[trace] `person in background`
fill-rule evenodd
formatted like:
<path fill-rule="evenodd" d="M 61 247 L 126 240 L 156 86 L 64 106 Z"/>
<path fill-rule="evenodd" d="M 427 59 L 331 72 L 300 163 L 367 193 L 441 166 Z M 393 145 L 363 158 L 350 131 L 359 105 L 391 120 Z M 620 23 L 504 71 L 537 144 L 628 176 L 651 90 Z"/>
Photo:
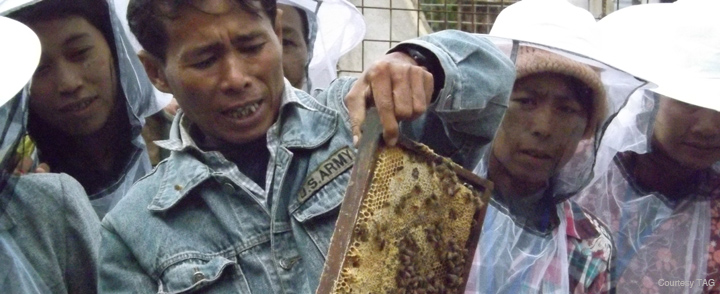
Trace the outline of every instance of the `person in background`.
<path fill-rule="evenodd" d="M 283 65 L 285 76 L 293 86 L 312 94 L 313 90 L 327 88 L 331 81 L 337 78 L 337 63 L 340 57 L 352 49 L 361 42 L 365 34 L 365 24 L 361 13 L 350 3 L 346 0 L 330 0 L 321 2 L 313 0 L 278 0 L 278 7 L 284 12 L 282 16 L 283 26 Z"/>
<path fill-rule="evenodd" d="M 306 90 L 304 86 L 307 84 L 307 67 L 312 56 L 311 37 L 314 39 L 315 32 L 317 27 L 314 11 L 308 11 L 299 4 L 292 3 L 298 6 L 287 4 L 278 4 L 278 9 L 282 10 L 281 18 L 282 24 L 282 49 L 283 71 L 285 76 L 293 87 Z M 311 24 L 313 31 L 312 36 L 310 35 Z"/>
<path fill-rule="evenodd" d="M 97 293 L 97 257 L 100 238 L 100 223 L 79 183 L 66 174 L 32 174 L 19 176 L 13 174 L 14 165 L 11 158 L 24 133 L 24 124 L 27 114 L 27 89 L 20 90 L 27 83 L 39 61 L 41 52 L 40 41 L 30 28 L 16 21 L 0 16 L 0 39 L 13 46 L 0 46 L 0 124 L 0 179 L 0 287 L 3 293 L 15 294 L 42 293 Z M 20 98 L 10 99 L 15 96 Z"/>
<path fill-rule="evenodd" d="M 156 88 L 174 95 L 182 108 L 173 121 L 170 139 L 157 144 L 172 151 L 170 157 L 159 164 L 152 174 L 136 183 L 125 198 L 103 220 L 100 280 L 100 292 L 201 291 L 212 293 L 310 293 L 316 289 L 354 160 L 341 165 L 328 164 L 339 158 L 352 160 L 367 106 L 377 106 L 385 142 L 394 146 L 398 135 L 398 121 L 416 118 L 427 109 L 442 114 L 448 134 L 457 135 L 466 126 L 468 144 L 488 141 L 494 130 L 488 135 L 481 126 L 499 121 L 514 81 L 514 69 L 509 60 L 487 40 L 456 31 L 447 31 L 399 44 L 358 79 L 348 78 L 337 79 L 329 88 L 315 97 L 292 87 L 283 76 L 281 43 L 282 25 L 274 0 L 255 1 L 243 0 L 167 1 L 131 0 L 128 9 L 129 26 L 145 49 L 139 54 Z M 310 177 L 328 172 L 331 176 L 315 179 Z"/>
<path fill-rule="evenodd" d="M 609 229 L 595 217 L 567 198 L 582 188 L 590 178 L 595 156 L 593 146 L 579 143 L 598 141 L 603 135 L 602 125 L 642 82 L 595 59 L 600 57 L 594 50 L 597 46 L 596 21 L 590 13 L 563 0 L 525 0 L 509 6 L 498 15 L 489 35 L 503 38 L 497 40 L 498 46 L 517 55 L 515 62 L 517 75 L 506 113 L 494 138 L 474 171 L 478 175 L 486 177 L 494 183 L 494 190 L 487 210 L 465 293 L 611 293 L 611 271 L 614 251 Z"/>
<path fill-rule="evenodd" d="M 576 201 L 609 225 L 617 247 L 617 260 L 614 273 L 618 293 L 720 293 L 720 178 L 720 54 L 720 30 L 714 13 L 720 9 L 718 1 L 681 1 L 670 4 L 650 4 L 628 7 L 612 13 L 598 22 L 604 37 L 603 46 L 608 55 L 614 57 L 619 67 L 657 84 L 657 88 L 636 92 L 629 104 L 607 128 L 614 135 L 603 140 L 599 149 L 608 159 L 605 165 L 599 165 L 593 183 L 577 196 Z M 642 33 L 628 32 L 626 28 L 643 22 Z"/>
<path fill-rule="evenodd" d="M 105 1 L 46 0 L 9 12 L 10 17 L 26 24 L 38 35 L 43 46 L 43 52 L 39 66 L 31 81 L 28 124 L 28 132 L 36 145 L 38 162 L 46 163 L 53 172 L 67 173 L 79 181 L 87 193 L 98 215 L 102 218 L 125 194 L 132 183 L 147 173 L 151 169 L 144 141 L 140 135 L 145 116 L 160 109 L 153 95 L 151 84 L 147 78 L 136 55 L 132 51 L 118 20 Z"/>

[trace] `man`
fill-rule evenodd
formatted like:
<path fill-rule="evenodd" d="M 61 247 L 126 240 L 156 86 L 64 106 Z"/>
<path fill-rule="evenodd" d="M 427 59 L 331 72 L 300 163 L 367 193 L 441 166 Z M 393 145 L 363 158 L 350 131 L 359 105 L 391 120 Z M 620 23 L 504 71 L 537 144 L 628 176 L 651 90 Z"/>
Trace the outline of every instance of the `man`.
<path fill-rule="evenodd" d="M 283 68 L 285 76 L 294 87 L 313 94 L 315 89 L 326 89 L 332 81 L 337 78 L 337 64 L 340 57 L 354 48 L 360 43 L 365 35 L 365 24 L 363 16 L 354 5 L 345 0 L 325 0 L 321 1 L 309 0 L 277 0 L 278 8 L 282 9 L 283 41 Z"/>
<path fill-rule="evenodd" d="M 430 106 L 445 123 L 447 134 L 454 138 L 463 130 L 465 140 L 455 141 L 462 147 L 486 143 L 492 136 L 503 113 L 514 77 L 513 64 L 486 40 L 455 31 L 402 44 L 368 70 L 358 79 L 339 79 L 315 99 L 291 86 L 283 77 L 281 54 L 282 27 L 276 12 L 275 1 L 209 0 L 202 1 L 134 0 L 129 4 L 128 17 L 131 28 L 145 49 L 139 56 L 157 89 L 174 94 L 182 110 L 174 120 L 169 140 L 157 144 L 173 152 L 152 173 L 137 183 L 124 201 L 104 219 L 100 288 L 101 292 L 169 292 L 202 290 L 217 293 L 312 293 L 317 286 L 350 173 L 354 151 L 352 145 L 358 141 L 366 106 L 376 105 L 383 125 L 385 143 L 395 144 L 399 130 L 397 121 L 411 119 L 422 114 L 433 97 L 440 97 Z"/>

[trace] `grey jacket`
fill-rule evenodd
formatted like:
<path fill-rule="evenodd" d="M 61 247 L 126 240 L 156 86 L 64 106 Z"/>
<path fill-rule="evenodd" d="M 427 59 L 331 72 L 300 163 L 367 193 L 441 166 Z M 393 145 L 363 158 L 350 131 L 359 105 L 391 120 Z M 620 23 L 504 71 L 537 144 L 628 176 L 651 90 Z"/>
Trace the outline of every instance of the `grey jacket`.
<path fill-rule="evenodd" d="M 103 293 L 186 293 L 201 291 L 212 293 L 313 293 L 316 289 L 349 177 L 354 151 L 348 113 L 343 102 L 355 79 L 339 79 L 315 99 L 300 90 L 286 89 L 283 95 L 292 95 L 295 99 L 281 108 L 278 124 L 279 145 L 275 152 L 272 176 L 268 189 L 272 200 L 268 206 L 239 181 L 240 173 L 235 165 L 217 152 L 202 152 L 181 139 L 182 117 L 176 118 L 167 145 L 173 153 L 150 174 L 136 183 L 125 198 L 103 220 L 99 289 Z M 399 46 L 415 45 L 430 50 L 440 61 L 445 73 L 444 87 L 431 109 L 438 121 L 441 134 L 456 139 L 452 143 L 459 148 L 478 148 L 492 137 L 503 114 L 514 79 L 514 65 L 486 39 L 456 31 L 446 31 L 410 41 Z"/>

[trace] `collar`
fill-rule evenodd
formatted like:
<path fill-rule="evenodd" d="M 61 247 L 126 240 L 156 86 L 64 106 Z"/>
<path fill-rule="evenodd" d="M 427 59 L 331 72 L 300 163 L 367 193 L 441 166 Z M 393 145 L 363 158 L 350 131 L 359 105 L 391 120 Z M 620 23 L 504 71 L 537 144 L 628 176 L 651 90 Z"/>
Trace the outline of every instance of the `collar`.
<path fill-rule="evenodd" d="M 206 152 L 199 148 L 191 135 L 190 130 L 192 123 L 180 110 L 172 123 L 168 140 L 156 141 L 157 146 L 173 151 L 171 156 L 157 168 L 162 168 L 162 185 L 148 207 L 149 210 L 158 211 L 168 210 L 214 173 L 211 168 L 206 162 L 206 157 L 223 156 L 215 151 Z M 277 136 L 281 146 L 288 148 L 315 149 L 322 145 L 336 134 L 340 119 L 338 112 L 326 107 L 304 92 L 294 89 L 285 79 L 285 88 L 283 94 L 279 118 L 268 131 L 268 136 Z"/>
<path fill-rule="evenodd" d="M 296 89 L 285 79 L 285 86 L 282 96 L 279 116 L 280 120 L 275 122 L 268 131 L 277 129 L 280 134 L 267 134 L 278 136 L 282 145 L 289 148 L 314 148 L 322 144 L 335 134 L 339 117 L 337 112 L 322 105 L 306 93 Z M 180 109 L 173 120 L 169 134 L 169 139 L 155 142 L 157 146 L 172 151 L 182 151 L 191 148 L 201 151 L 190 134 L 191 122 Z"/>
<path fill-rule="evenodd" d="M 169 159 L 162 163 L 163 166 L 158 166 L 158 171 L 162 168 L 162 178 L 160 187 L 147 208 L 152 211 L 164 211 L 173 207 L 191 191 L 206 180 L 211 177 L 211 172 L 209 167 L 190 153 L 186 152 L 174 152 Z"/>

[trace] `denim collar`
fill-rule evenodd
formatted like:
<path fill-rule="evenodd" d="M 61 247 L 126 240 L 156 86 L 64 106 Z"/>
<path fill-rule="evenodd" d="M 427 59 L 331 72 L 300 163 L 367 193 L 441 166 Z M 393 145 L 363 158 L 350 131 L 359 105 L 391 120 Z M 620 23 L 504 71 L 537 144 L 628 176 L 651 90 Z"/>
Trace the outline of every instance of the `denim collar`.
<path fill-rule="evenodd" d="M 168 210 L 196 187 L 211 176 L 212 172 L 207 164 L 203 162 L 202 154 L 213 153 L 200 150 L 192 139 L 189 130 L 190 123 L 180 111 L 173 122 L 168 140 L 156 141 L 157 146 L 173 151 L 171 155 L 164 164 L 166 166 L 162 175 L 162 185 L 147 208 L 153 211 L 161 211 Z M 271 127 L 270 130 L 279 130 L 280 145 L 285 148 L 314 149 L 324 144 L 337 133 L 339 115 L 336 111 L 326 107 L 304 92 L 293 88 L 286 81 L 279 118 L 280 128 Z"/>

